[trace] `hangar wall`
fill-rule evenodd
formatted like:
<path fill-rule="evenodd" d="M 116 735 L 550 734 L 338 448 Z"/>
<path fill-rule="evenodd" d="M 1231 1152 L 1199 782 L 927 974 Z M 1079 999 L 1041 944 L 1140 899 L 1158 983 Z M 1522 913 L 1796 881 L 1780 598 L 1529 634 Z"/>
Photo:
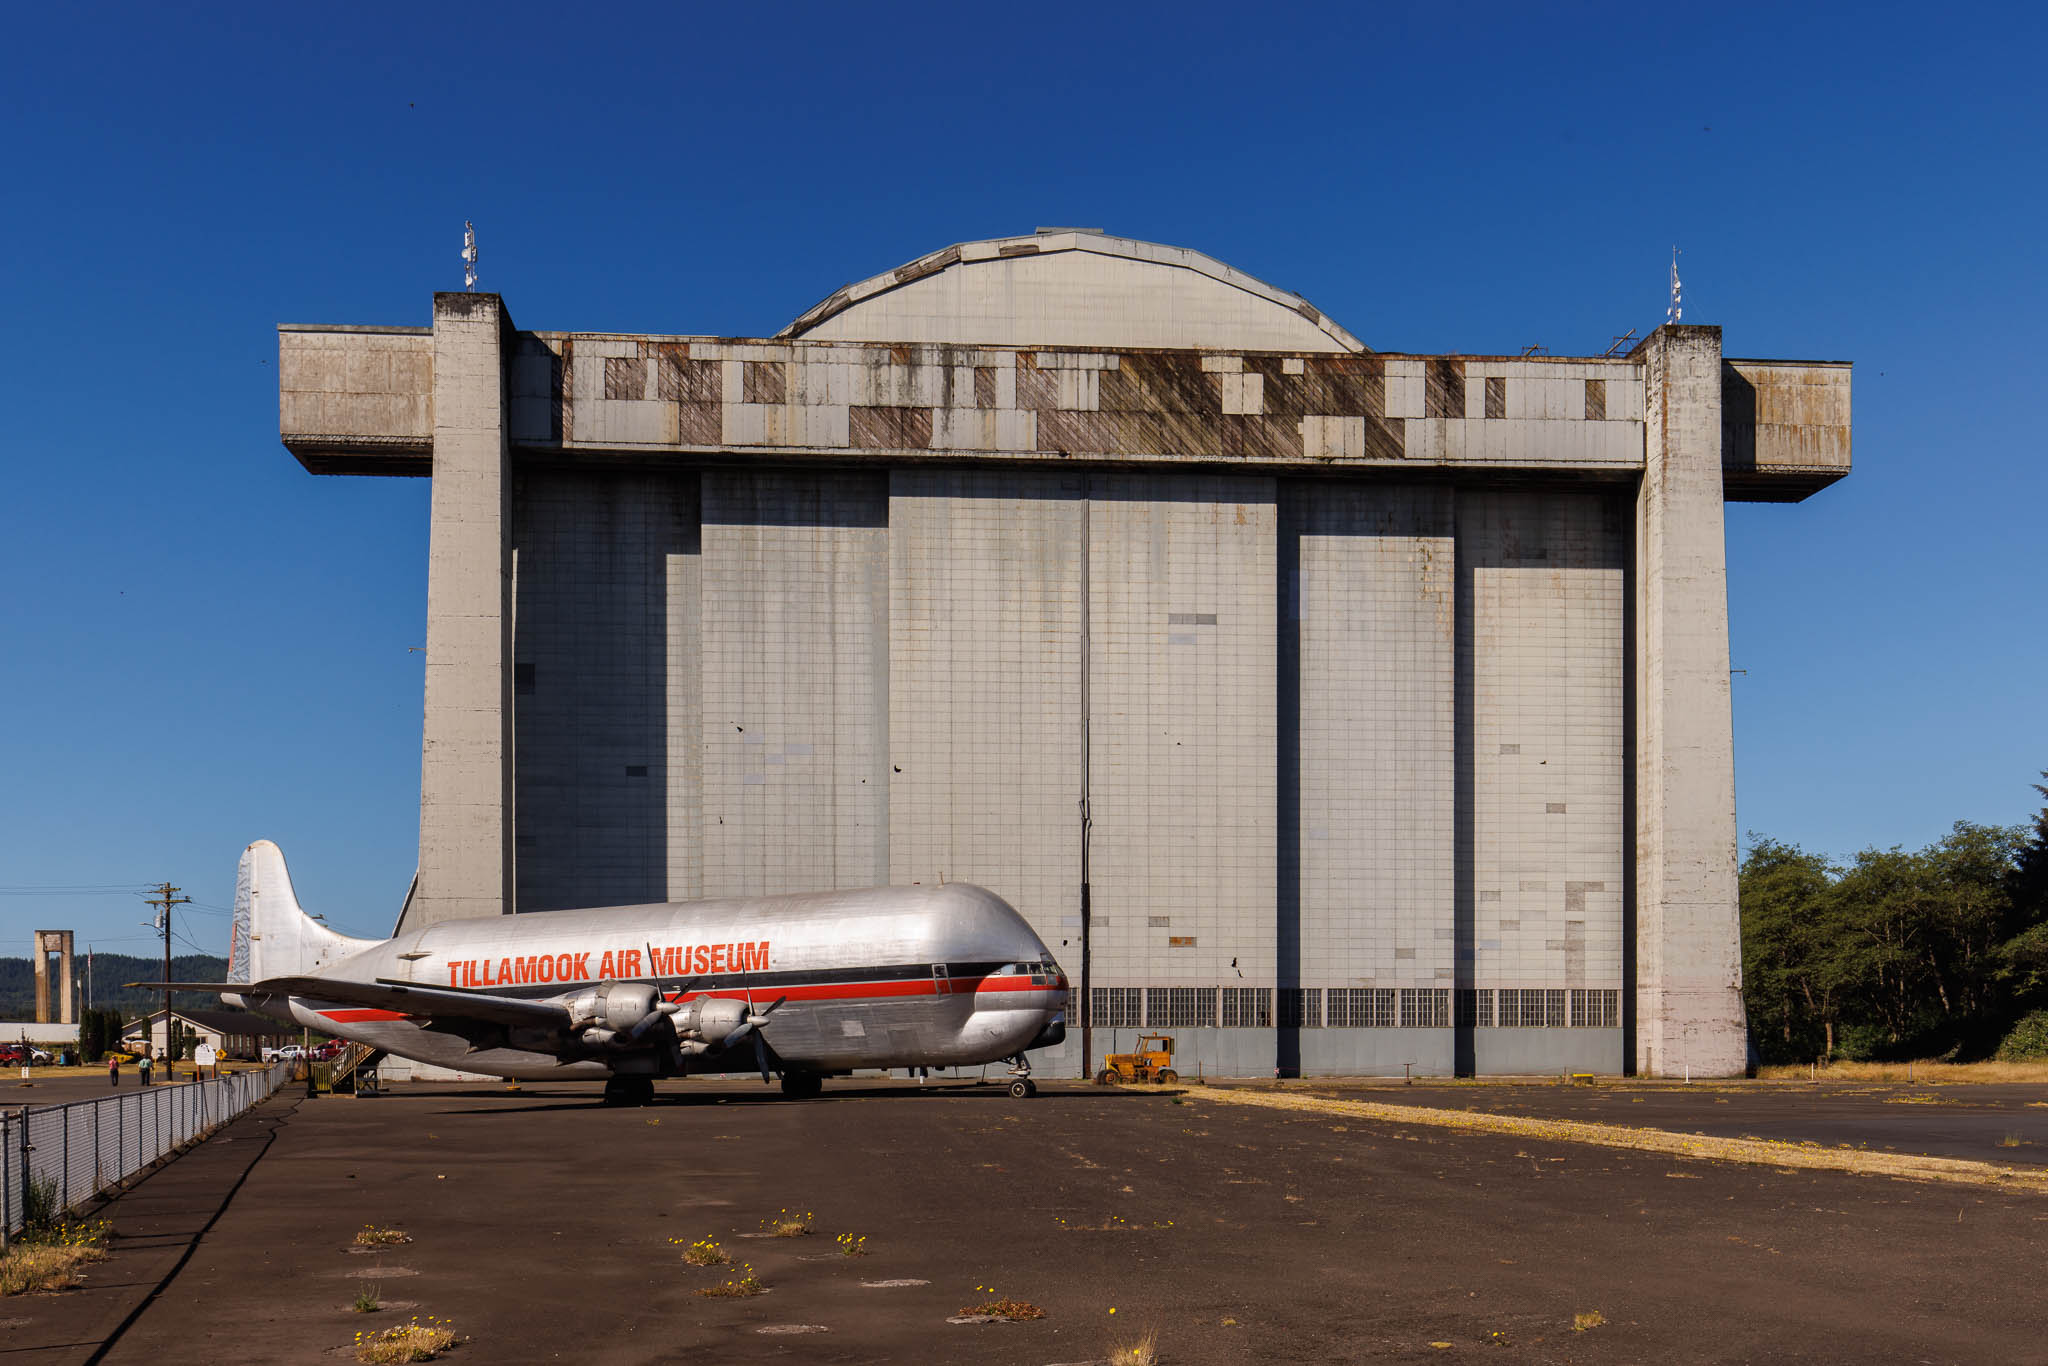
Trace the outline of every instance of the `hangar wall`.
<path fill-rule="evenodd" d="M 1078 976 L 1085 880 L 1093 1012 L 1109 1042 L 1145 1026 L 1173 1031 L 1190 1066 L 1225 1072 L 1621 1068 L 1626 511 L 1614 494 L 1160 474 L 760 471 L 538 471 L 519 476 L 513 529 L 518 888 L 522 910 L 952 879 L 985 884 L 1016 905 Z"/>

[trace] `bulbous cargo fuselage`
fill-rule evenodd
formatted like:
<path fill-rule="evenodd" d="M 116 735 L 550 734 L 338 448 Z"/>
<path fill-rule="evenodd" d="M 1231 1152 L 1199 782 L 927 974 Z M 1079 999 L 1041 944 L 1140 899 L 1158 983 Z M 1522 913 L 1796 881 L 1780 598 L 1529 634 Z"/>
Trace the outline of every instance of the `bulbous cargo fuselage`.
<path fill-rule="evenodd" d="M 310 994 L 246 997 L 247 1004 L 402 1057 L 489 1075 L 535 1079 L 753 1070 L 759 1056 L 751 1039 L 741 1043 L 732 1033 L 749 1015 L 782 1001 L 757 1027 L 779 1070 L 823 1075 L 863 1068 L 972 1066 L 1058 1043 L 1063 1032 L 1068 981 L 1042 942 L 1012 906 L 983 888 L 958 883 L 565 911 L 443 922 L 325 962 L 311 974 L 341 982 L 399 982 L 451 991 L 562 1002 L 579 1026 L 568 1031 L 497 1025 L 327 1001 Z M 654 1004 L 668 1023 L 648 1034 Z"/>

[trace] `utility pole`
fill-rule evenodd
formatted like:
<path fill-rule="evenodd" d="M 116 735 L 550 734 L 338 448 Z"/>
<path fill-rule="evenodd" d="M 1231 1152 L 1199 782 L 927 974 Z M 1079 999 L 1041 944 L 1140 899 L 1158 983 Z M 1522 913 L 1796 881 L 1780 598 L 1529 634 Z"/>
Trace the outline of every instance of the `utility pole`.
<path fill-rule="evenodd" d="M 171 1040 L 171 1025 L 172 995 L 168 984 L 171 980 L 172 927 L 171 912 L 175 905 L 188 903 L 193 899 L 177 894 L 182 890 L 165 881 L 157 886 L 157 896 L 145 898 L 147 903 L 159 908 L 159 921 L 163 936 L 163 980 L 166 984 L 163 997 L 164 1023 L 164 1051 L 169 1052 Z"/>

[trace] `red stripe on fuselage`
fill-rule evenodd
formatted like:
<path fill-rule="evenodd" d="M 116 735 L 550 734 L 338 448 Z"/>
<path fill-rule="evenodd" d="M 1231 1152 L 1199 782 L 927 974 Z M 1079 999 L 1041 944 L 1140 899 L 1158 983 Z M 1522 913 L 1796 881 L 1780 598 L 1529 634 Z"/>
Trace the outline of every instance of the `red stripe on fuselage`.
<path fill-rule="evenodd" d="M 925 979 L 764 987 L 753 990 L 753 997 L 785 996 L 792 1001 L 850 1000 L 931 995 L 968 995 L 983 992 L 1021 992 L 1054 993 L 1062 988 L 1033 983 L 1027 976 L 1005 975 L 980 978 Z M 337 1023 L 355 1023 L 409 1019 L 407 1013 L 373 1008 L 340 1008 L 318 1012 Z M 747 999 L 747 991 L 724 988 L 701 992 L 690 992 L 682 995 L 666 994 L 668 1000 L 683 1001 L 702 998 Z M 940 992 L 942 982 L 949 990 Z"/>

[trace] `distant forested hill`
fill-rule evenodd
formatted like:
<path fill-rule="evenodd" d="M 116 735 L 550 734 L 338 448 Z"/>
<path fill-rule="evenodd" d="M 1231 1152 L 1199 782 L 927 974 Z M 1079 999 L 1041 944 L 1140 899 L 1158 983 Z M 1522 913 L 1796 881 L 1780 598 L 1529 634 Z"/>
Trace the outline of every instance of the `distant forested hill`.
<path fill-rule="evenodd" d="M 95 955 L 92 970 L 92 1004 L 102 1008 L 119 1008 L 133 1017 L 161 1006 L 161 994 L 122 986 L 129 981 L 160 981 L 163 959 L 101 953 Z M 35 988 L 32 959 L 0 957 L 0 1020 L 34 1020 Z M 173 980 L 187 981 L 223 981 L 227 968 L 226 958 L 209 955 L 184 955 L 172 957 Z M 198 1008 L 220 1008 L 216 997 L 180 992 L 173 1004 Z M 81 953 L 74 957 L 75 973 L 82 981 L 87 975 L 87 958 Z M 52 1017 L 56 1017 L 56 983 L 52 983 Z M 77 1005 L 82 1010 L 86 1002 L 82 991 Z"/>

